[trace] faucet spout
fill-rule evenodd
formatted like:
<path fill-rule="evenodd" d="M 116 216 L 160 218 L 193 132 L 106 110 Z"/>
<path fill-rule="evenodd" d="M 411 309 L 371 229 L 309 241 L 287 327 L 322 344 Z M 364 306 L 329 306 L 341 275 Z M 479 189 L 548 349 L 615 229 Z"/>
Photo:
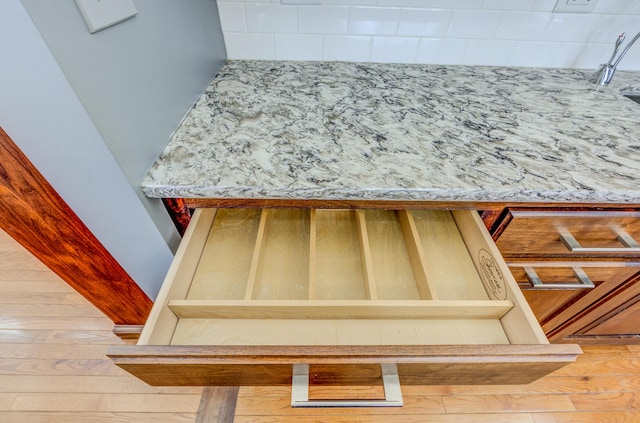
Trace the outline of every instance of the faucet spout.
<path fill-rule="evenodd" d="M 621 34 L 616 41 L 614 51 L 608 63 L 600 65 L 592 78 L 592 82 L 601 85 L 608 85 L 612 79 L 618 65 L 630 48 L 640 37 L 640 32 L 633 37 L 633 38 L 625 47 L 621 53 L 615 58 L 619 48 L 625 38 L 625 33 Z"/>

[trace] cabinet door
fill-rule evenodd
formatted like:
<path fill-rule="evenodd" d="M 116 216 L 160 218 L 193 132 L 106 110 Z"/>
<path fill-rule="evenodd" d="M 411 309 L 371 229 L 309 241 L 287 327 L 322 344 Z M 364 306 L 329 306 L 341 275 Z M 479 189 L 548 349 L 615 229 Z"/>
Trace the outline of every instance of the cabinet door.
<path fill-rule="evenodd" d="M 615 335 L 622 335 L 627 336 L 631 335 L 636 336 L 640 336 L 640 301 L 639 301 L 607 319 L 588 330 L 584 332 L 584 335 L 591 336 L 600 336 L 604 335 L 608 336 Z"/>
<path fill-rule="evenodd" d="M 533 262 L 529 263 L 509 263 L 510 270 L 523 291 L 525 297 L 541 326 L 551 341 L 567 335 L 567 327 L 575 327 L 578 320 L 590 317 L 589 313 L 585 313 L 590 307 L 626 283 L 640 268 L 636 267 L 619 267 L 624 264 L 614 266 L 606 262 L 599 263 L 561 262 Z M 543 288 L 534 288 L 525 270 L 528 267 L 533 268 L 538 276 L 544 283 Z M 595 284 L 593 288 L 584 287 L 576 279 L 576 269 L 581 269 L 589 280 Z M 556 284 L 575 284 L 575 288 L 554 289 Z"/>
<path fill-rule="evenodd" d="M 606 309 L 600 308 L 604 313 L 592 313 L 593 317 L 592 321 L 578 332 L 579 335 L 584 337 L 595 336 L 613 336 L 617 335 L 626 336 L 636 336 L 640 335 L 640 271 L 630 278 L 621 286 L 604 300 L 607 305 Z"/>

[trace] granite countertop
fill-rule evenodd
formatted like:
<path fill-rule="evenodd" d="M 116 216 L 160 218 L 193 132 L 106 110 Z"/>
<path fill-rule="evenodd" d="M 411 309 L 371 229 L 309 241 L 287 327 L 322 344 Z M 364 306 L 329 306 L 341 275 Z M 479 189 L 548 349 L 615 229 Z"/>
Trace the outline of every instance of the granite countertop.
<path fill-rule="evenodd" d="M 640 92 L 640 72 L 617 72 L 611 85 L 602 88 L 585 80 L 591 72 L 578 70 L 461 66 L 381 64 L 332 62 L 228 61 L 186 117 L 142 182 L 143 192 L 150 197 L 357 200 L 379 200 L 640 203 L 640 105 L 623 97 L 620 92 Z"/>

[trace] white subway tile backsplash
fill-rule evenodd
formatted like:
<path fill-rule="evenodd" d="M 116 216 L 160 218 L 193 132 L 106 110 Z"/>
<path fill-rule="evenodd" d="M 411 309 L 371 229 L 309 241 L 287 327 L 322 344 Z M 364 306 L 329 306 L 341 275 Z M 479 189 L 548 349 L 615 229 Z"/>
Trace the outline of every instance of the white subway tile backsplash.
<path fill-rule="evenodd" d="M 506 64 L 510 66 L 535 67 L 540 67 L 542 63 L 552 63 L 559 52 L 559 48 L 561 47 L 561 43 L 543 42 L 516 41 Z"/>
<path fill-rule="evenodd" d="M 610 14 L 621 14 L 634 13 L 639 4 L 638 0 L 598 0 L 598 2 L 594 8 L 593 13 Z"/>
<path fill-rule="evenodd" d="M 471 64 L 593 68 L 610 57 L 616 35 L 627 32 L 627 41 L 640 30 L 640 0 L 599 0 L 592 14 L 552 13 L 556 0 L 322 0 L 322 5 L 282 5 L 279 0 L 217 0 L 228 54 L 230 59 L 261 59 L 381 61 L 453 64 Z M 640 47 L 633 47 L 622 62 L 620 68 L 640 70 Z"/>
<path fill-rule="evenodd" d="M 475 10 L 454 10 L 448 32 L 447 36 L 458 38 L 468 38 L 472 39 L 479 38 L 492 38 L 495 34 L 502 17 L 503 12 L 499 11 Z"/>
<path fill-rule="evenodd" d="M 299 34 L 277 34 L 275 37 L 275 49 L 276 59 L 281 60 L 322 60 L 323 52 L 323 38 L 321 35 Z"/>
<path fill-rule="evenodd" d="M 396 34 L 401 8 L 361 7 L 351 7 L 349 15 L 348 31 L 350 34 L 373 35 L 392 35 Z"/>
<path fill-rule="evenodd" d="M 369 60 L 371 48 L 371 37 L 363 36 L 340 36 L 328 35 L 324 37 L 323 56 L 323 60 L 336 61 L 348 61 L 365 62 Z"/>
<path fill-rule="evenodd" d="M 433 39 L 425 38 L 421 40 L 416 60 L 417 63 L 452 64 L 460 64 L 465 53 L 469 41 L 465 39 L 453 39 L 449 38 Z"/>
<path fill-rule="evenodd" d="M 558 53 L 553 62 L 553 67 L 577 68 L 596 69 L 599 64 L 607 61 L 612 51 L 605 49 L 604 45 L 581 43 L 562 43 L 558 49 Z"/>
<path fill-rule="evenodd" d="M 380 6 L 402 7 L 421 8 L 429 8 L 432 4 L 427 0 L 378 0 L 377 5 Z"/>
<path fill-rule="evenodd" d="M 219 1 L 218 6 L 222 29 L 223 31 L 240 32 L 246 31 L 246 23 L 244 11 L 244 6 L 242 3 L 220 2 Z"/>
<path fill-rule="evenodd" d="M 344 6 L 298 6 L 298 33 L 304 33 L 327 34 L 342 34 L 347 32 L 347 28 L 349 8 Z"/>
<path fill-rule="evenodd" d="M 482 0 L 431 0 L 430 7 L 435 8 L 442 8 L 465 9 L 480 9 L 482 6 Z"/>
<path fill-rule="evenodd" d="M 540 39 L 547 29 L 553 17 L 553 13 L 543 12 L 505 12 L 495 34 L 496 38 L 501 39 L 526 40 L 533 40 Z"/>
<path fill-rule="evenodd" d="M 420 41 L 420 38 L 398 37 L 373 37 L 371 51 L 370 60 L 373 62 L 396 63 L 415 63 L 416 58 Z"/>
<path fill-rule="evenodd" d="M 505 65 L 509 58 L 514 47 L 515 41 L 505 40 L 470 40 L 461 63 L 467 65 Z"/>
<path fill-rule="evenodd" d="M 484 0 L 482 5 L 483 9 L 504 10 L 530 10 L 533 6 L 535 0 Z"/>
<path fill-rule="evenodd" d="M 446 36 L 451 18 L 452 10 L 432 9 L 403 9 L 400 15 L 397 34 L 403 36 L 437 37 Z"/>
<path fill-rule="evenodd" d="M 275 46 L 273 34 L 228 33 L 224 34 L 227 55 L 229 59 L 247 59 L 270 60 L 275 59 Z"/>
<path fill-rule="evenodd" d="M 636 70 L 640 69 L 640 48 L 631 48 L 622 60 L 619 65 L 619 69 L 624 70 Z M 601 60 L 602 63 L 606 60 Z"/>
<path fill-rule="evenodd" d="M 590 14 L 576 14 L 554 13 L 547 29 L 541 36 L 543 40 L 552 41 L 577 42 L 593 42 L 595 38 L 594 31 L 598 30 L 598 22 L 601 16 Z"/>
<path fill-rule="evenodd" d="M 556 0 L 535 0 L 533 5 L 532 8 L 533 11 L 546 11 L 551 12 L 555 6 L 556 2 Z"/>
<path fill-rule="evenodd" d="M 626 33 L 626 41 L 630 41 L 632 37 L 640 31 L 640 17 L 636 15 L 603 15 L 600 19 L 590 38 L 590 42 L 614 43 L 620 33 Z"/>
<path fill-rule="evenodd" d="M 247 24 L 247 31 L 255 33 L 293 33 L 297 32 L 297 10 L 296 6 L 288 6 L 276 4 L 257 4 L 247 3 L 245 6 L 245 13 Z"/>
<path fill-rule="evenodd" d="M 369 6 L 373 6 L 377 5 L 377 0 L 323 0 L 323 4 L 344 5 L 351 6 L 360 5 Z"/>

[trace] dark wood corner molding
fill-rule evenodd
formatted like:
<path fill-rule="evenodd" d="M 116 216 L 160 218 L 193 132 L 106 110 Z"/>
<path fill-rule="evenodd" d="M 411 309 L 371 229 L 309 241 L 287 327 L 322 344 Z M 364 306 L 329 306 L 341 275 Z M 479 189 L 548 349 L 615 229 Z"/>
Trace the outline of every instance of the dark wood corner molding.
<path fill-rule="evenodd" d="M 116 324 L 129 325 L 139 325 L 144 324 L 153 303 L 64 201 L 4 131 L 0 127 L 0 227 L 54 272 L 99 309 Z"/>
<path fill-rule="evenodd" d="M 162 201 L 174 224 L 180 235 L 183 236 L 189 223 L 191 219 L 191 212 L 183 198 L 163 198 Z"/>

